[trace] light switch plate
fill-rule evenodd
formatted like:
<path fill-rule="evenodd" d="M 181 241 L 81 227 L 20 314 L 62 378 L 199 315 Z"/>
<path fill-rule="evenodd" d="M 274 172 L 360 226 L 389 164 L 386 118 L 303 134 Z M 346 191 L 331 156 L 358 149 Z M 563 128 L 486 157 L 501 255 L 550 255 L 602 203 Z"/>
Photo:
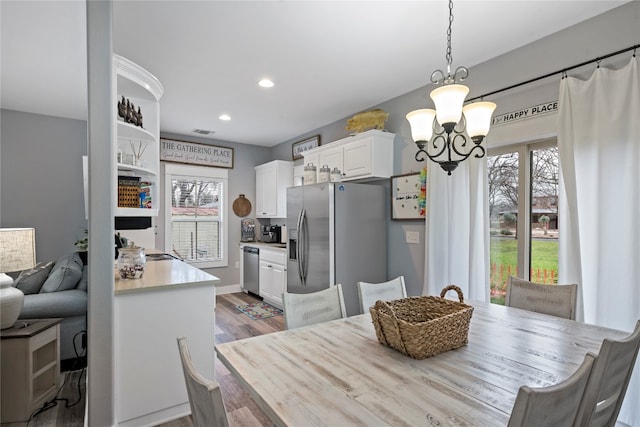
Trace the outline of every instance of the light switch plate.
<path fill-rule="evenodd" d="M 419 244 L 419 232 L 413 231 L 406 231 L 405 235 L 406 237 L 406 243 L 411 244 Z"/>
<path fill-rule="evenodd" d="M 239 261 L 236 261 L 235 264 L 235 269 L 239 269 L 240 268 L 240 264 Z"/>

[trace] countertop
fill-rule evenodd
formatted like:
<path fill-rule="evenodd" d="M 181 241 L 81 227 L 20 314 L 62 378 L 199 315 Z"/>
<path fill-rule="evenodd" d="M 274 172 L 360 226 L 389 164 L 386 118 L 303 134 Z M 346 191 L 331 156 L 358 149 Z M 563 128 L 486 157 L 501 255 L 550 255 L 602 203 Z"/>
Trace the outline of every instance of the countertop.
<path fill-rule="evenodd" d="M 143 277 L 139 279 L 121 279 L 116 268 L 114 268 L 115 282 L 115 295 L 133 293 L 182 287 L 186 287 L 204 285 L 213 285 L 220 279 L 182 261 L 174 259 L 167 260 L 147 261 L 146 263 Z"/>
<path fill-rule="evenodd" d="M 276 243 L 256 242 L 240 242 L 240 248 L 247 246 L 261 248 L 266 248 L 279 251 L 286 251 L 286 244 L 282 243 Z"/>

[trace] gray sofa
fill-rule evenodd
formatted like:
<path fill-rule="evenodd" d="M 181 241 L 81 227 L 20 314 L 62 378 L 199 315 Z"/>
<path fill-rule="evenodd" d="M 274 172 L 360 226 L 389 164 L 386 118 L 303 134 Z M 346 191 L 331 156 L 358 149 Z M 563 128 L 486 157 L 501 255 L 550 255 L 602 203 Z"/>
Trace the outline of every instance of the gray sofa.
<path fill-rule="evenodd" d="M 24 304 L 19 319 L 62 318 L 60 325 L 60 360 L 73 359 L 84 354 L 83 343 L 86 338 L 87 298 L 87 268 L 76 252 L 62 257 L 55 262 L 41 263 L 32 269 L 20 273 L 15 280 L 14 285 L 25 293 Z"/>

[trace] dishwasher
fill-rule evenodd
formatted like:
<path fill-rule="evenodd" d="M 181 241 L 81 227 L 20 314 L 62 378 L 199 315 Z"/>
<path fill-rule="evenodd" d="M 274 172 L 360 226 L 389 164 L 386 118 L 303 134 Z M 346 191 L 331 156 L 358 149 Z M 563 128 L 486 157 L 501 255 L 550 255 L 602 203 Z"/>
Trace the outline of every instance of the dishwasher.
<path fill-rule="evenodd" d="M 251 246 L 245 246 L 243 249 L 243 287 L 245 292 L 259 297 L 259 249 Z"/>

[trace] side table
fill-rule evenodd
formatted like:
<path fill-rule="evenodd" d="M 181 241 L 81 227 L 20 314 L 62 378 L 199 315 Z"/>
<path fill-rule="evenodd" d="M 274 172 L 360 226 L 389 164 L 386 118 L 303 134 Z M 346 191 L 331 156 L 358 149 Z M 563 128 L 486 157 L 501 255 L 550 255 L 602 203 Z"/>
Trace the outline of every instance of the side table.
<path fill-rule="evenodd" d="M 0 419 L 2 423 L 27 421 L 35 410 L 39 408 L 49 399 L 54 397 L 60 385 L 60 339 L 59 324 L 62 319 L 57 319 L 18 320 L 13 327 L 1 330 L 0 356 L 1 364 L 1 396 Z"/>

